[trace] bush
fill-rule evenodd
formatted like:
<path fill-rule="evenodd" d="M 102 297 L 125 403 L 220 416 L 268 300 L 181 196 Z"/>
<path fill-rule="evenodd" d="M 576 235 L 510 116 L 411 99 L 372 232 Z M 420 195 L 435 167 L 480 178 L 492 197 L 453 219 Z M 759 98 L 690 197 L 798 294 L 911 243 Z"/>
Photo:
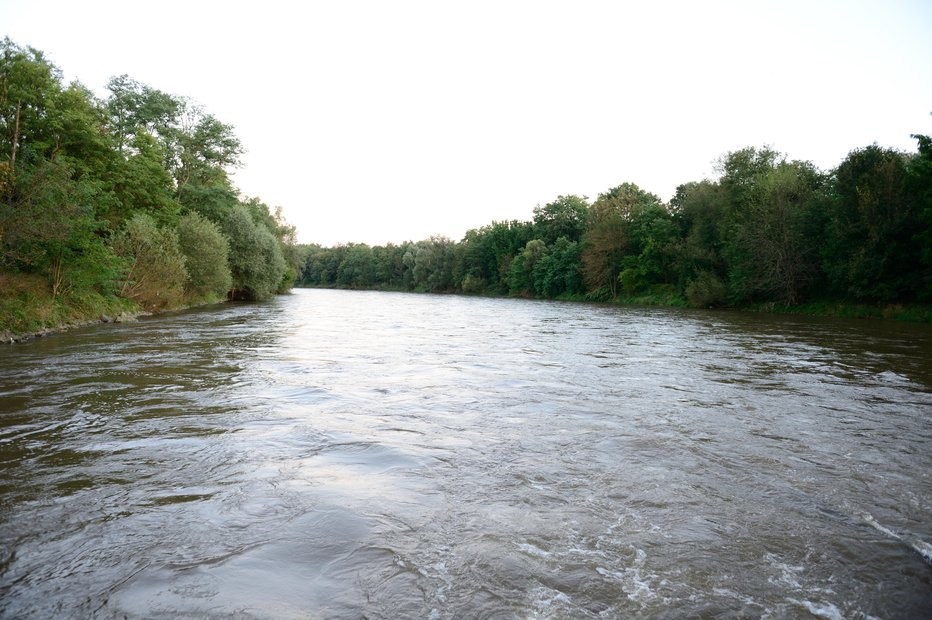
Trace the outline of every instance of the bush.
<path fill-rule="evenodd" d="M 464 293 L 471 294 L 483 294 L 486 290 L 486 283 L 484 279 L 473 274 L 467 274 L 463 280 L 461 285 L 461 289 Z"/>
<path fill-rule="evenodd" d="M 185 283 L 185 296 L 193 300 L 223 299 L 232 286 L 232 277 L 228 261 L 229 257 L 229 243 L 217 225 L 192 211 L 180 219 L 178 226 L 178 237 L 180 248 L 185 257 L 185 266 L 187 273 L 187 279 Z"/>
<path fill-rule="evenodd" d="M 286 270 L 286 266 L 279 242 L 265 226 L 255 222 L 246 207 L 239 205 L 230 211 L 224 223 L 224 231 L 229 239 L 230 249 L 229 261 L 233 282 L 231 293 L 232 298 L 261 300 L 270 297 L 278 289 Z"/>
<path fill-rule="evenodd" d="M 685 293 L 689 304 L 694 307 L 716 307 L 725 305 L 728 297 L 728 293 L 726 285 L 722 282 L 720 278 L 711 271 L 703 270 L 698 273 L 686 286 Z"/>
<path fill-rule="evenodd" d="M 181 305 L 187 274 L 185 267 L 185 258 L 180 249 L 177 234 L 173 229 L 160 229 L 149 215 L 138 214 L 126 222 L 123 230 L 114 237 L 113 247 L 116 254 L 126 259 L 129 264 L 120 293 L 148 310 L 158 310 Z"/>

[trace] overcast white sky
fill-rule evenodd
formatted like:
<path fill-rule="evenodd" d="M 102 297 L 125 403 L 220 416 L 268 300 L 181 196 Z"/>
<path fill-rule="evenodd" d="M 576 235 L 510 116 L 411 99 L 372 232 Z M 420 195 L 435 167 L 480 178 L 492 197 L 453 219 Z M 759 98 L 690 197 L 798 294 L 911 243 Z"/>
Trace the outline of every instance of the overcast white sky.
<path fill-rule="evenodd" d="M 531 219 L 533 207 L 565 194 L 596 195 L 623 182 L 632 182 L 668 201 L 678 184 L 714 176 L 713 161 L 728 150 L 766 145 L 829 170 L 852 149 L 874 143 L 915 151 L 911 133 L 932 133 L 932 4 L 929 0 L 721 2 L 681 1 L 388 1 L 278 2 L 0 0 L 0 35 L 44 51 L 69 80 L 77 79 L 103 96 L 108 77 L 125 73 L 155 88 L 194 99 L 222 121 L 232 124 L 248 152 L 234 179 L 241 192 L 282 208 L 303 242 L 331 245 L 348 241 L 376 244 L 423 239 L 434 233 L 460 239 L 466 231 L 498 220 Z"/>

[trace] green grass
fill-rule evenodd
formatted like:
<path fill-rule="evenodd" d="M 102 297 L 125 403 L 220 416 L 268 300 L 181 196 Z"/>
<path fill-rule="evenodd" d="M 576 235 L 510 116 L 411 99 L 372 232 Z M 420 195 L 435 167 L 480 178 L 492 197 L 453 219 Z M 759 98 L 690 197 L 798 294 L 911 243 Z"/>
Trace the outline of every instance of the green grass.
<path fill-rule="evenodd" d="M 53 297 L 47 280 L 39 275 L 5 272 L 0 270 L 0 289 L 4 292 L 0 300 L 0 333 L 4 340 L 99 320 L 103 316 L 115 316 L 127 312 L 133 313 L 138 309 L 127 300 L 90 291 L 68 293 Z"/>
<path fill-rule="evenodd" d="M 842 318 L 894 320 L 895 321 L 925 323 L 932 322 L 932 306 L 915 304 L 892 304 L 882 305 L 862 304 L 834 301 L 814 301 L 794 306 L 788 306 L 770 303 L 751 307 L 750 310 L 783 314 L 794 314 L 810 316 L 822 316 Z"/>

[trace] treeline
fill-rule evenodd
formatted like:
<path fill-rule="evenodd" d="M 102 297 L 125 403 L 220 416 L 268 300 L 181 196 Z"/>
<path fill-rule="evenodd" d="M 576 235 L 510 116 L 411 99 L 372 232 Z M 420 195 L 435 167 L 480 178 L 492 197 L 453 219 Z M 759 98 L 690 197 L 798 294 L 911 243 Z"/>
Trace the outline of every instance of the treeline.
<path fill-rule="evenodd" d="M 101 101 L 79 83 L 63 84 L 60 70 L 36 49 L 18 46 L 8 38 L 0 42 L 0 311 L 0 330 L 20 331 L 92 313 L 102 307 L 157 310 L 230 297 L 260 299 L 290 287 L 303 263 L 294 244 L 294 229 L 260 200 L 241 198 L 227 172 L 237 164 L 243 148 L 231 128 L 188 99 L 159 91 L 125 75 L 112 78 L 107 85 L 109 96 Z"/>
<path fill-rule="evenodd" d="M 497 222 L 468 232 L 459 243 L 442 237 L 394 245 L 372 247 L 362 244 L 309 248 L 301 285 L 471 293 L 569 299 L 618 300 L 702 307 L 768 305 L 797 306 L 805 302 L 824 301 L 879 305 L 932 303 L 932 139 L 918 135 L 918 153 L 906 153 L 873 145 L 854 150 L 833 170 L 824 173 L 805 161 L 791 160 L 769 148 L 748 148 L 726 154 L 720 160 L 720 178 L 681 184 L 669 204 L 629 182 L 610 189 L 590 203 L 585 197 L 567 195 L 534 209 L 532 221 Z"/>

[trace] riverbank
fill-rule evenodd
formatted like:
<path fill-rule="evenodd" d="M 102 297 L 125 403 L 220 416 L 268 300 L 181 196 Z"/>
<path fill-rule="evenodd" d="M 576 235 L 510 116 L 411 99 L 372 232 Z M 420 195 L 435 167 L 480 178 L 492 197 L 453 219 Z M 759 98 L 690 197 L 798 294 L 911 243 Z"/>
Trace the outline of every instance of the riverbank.
<path fill-rule="evenodd" d="M 53 295 L 45 278 L 32 274 L 15 274 L 0 271 L 0 288 L 3 292 L 0 302 L 0 343 L 11 344 L 100 323 L 120 323 L 136 321 L 139 317 L 172 310 L 177 310 L 220 301 L 216 299 L 190 300 L 185 304 L 155 308 L 144 308 L 130 300 L 112 295 L 89 293 L 77 295 L 67 291 L 58 295 Z"/>
<path fill-rule="evenodd" d="M 809 302 L 795 306 L 789 306 L 772 303 L 753 304 L 737 306 L 724 306 L 716 308 L 706 308 L 727 311 L 746 311 L 766 314 L 803 315 L 807 316 L 880 320 L 916 323 L 932 323 L 932 305 L 916 304 L 884 304 L 875 305 L 825 300 Z M 601 303 L 624 306 L 647 306 L 681 308 L 692 307 L 684 297 L 673 292 L 665 291 L 661 293 L 629 296 L 620 296 L 614 300 L 605 300 L 593 299 L 583 295 L 563 295 L 556 297 L 553 301 L 588 303 Z M 299 288 L 349 290 L 370 290 L 375 291 L 427 293 L 424 291 L 413 291 L 400 288 L 383 287 L 363 288 L 332 286 L 305 286 Z M 509 296 L 478 293 L 465 293 L 461 291 L 449 291 L 441 294 L 456 294 L 469 296 L 493 298 Z"/>
<path fill-rule="evenodd" d="M 720 307 L 721 309 L 783 315 L 801 315 L 817 317 L 882 320 L 917 323 L 932 323 L 932 306 L 917 304 L 863 304 L 832 300 L 808 302 L 793 306 L 778 304 L 773 302 Z M 690 307 L 688 301 L 681 296 L 671 293 L 667 294 L 625 297 L 620 297 L 611 303 L 622 305 L 677 307 Z"/>

